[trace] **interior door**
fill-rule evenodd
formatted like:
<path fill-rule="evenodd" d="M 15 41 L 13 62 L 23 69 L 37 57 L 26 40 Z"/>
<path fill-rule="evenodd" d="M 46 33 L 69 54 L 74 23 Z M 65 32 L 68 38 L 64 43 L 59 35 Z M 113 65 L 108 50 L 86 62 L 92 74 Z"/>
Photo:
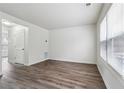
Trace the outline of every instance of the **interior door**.
<path fill-rule="evenodd" d="M 24 64 L 24 30 L 26 29 L 19 29 L 15 35 L 15 63 Z"/>

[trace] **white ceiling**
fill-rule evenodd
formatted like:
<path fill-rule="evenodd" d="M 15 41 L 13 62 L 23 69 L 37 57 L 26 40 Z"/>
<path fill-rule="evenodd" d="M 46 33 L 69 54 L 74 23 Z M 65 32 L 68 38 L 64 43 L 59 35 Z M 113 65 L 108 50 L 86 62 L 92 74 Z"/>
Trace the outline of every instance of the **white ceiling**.
<path fill-rule="evenodd" d="M 92 24 L 96 23 L 97 20 L 99 15 L 100 9 L 101 11 L 102 4 L 91 4 L 91 6 L 85 7 L 87 6 L 83 3 L 71 4 L 73 3 L 49 3 L 27 4 L 2 4 L 1 2 L 0 7 L 0 11 L 2 11 L 9 14 L 24 20 L 44 28 L 49 29 L 63 28 L 66 27 L 77 26 L 87 24 Z"/>

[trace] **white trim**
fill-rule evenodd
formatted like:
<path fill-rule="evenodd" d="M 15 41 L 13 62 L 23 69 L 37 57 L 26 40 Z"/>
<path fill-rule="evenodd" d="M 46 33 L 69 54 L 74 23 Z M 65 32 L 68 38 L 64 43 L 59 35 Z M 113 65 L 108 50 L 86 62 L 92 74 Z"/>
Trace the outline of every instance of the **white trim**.
<path fill-rule="evenodd" d="M 100 68 L 98 64 L 97 63 L 97 67 L 100 73 L 105 84 L 107 89 L 110 89 L 110 87 L 108 83 L 106 81 L 104 77 Z"/>
<path fill-rule="evenodd" d="M 47 59 L 44 59 L 39 62 L 26 64 L 24 65 L 29 66 L 36 64 L 49 60 L 49 58 L 45 58 Z"/>
<path fill-rule="evenodd" d="M 65 59 L 59 59 L 49 58 L 49 60 L 54 60 L 63 61 L 76 63 L 80 63 L 91 64 L 96 64 L 96 62 L 90 61 L 77 61 Z"/>
<path fill-rule="evenodd" d="M 99 61 L 103 64 L 104 64 L 104 67 L 112 74 L 114 78 L 116 78 L 124 87 L 124 80 L 122 76 L 116 71 L 108 64 L 105 62 Z M 100 68 L 100 66 L 101 65 L 97 64 L 98 69 L 104 81 L 107 88 L 112 88 L 108 83 L 104 77 L 102 72 Z M 103 66 L 103 65 L 102 65 L 102 66 Z"/>
<path fill-rule="evenodd" d="M 41 62 L 47 61 L 48 60 L 52 60 L 61 61 L 62 62 L 63 61 L 75 63 L 79 63 L 90 64 L 96 64 L 96 62 L 92 63 L 94 62 L 88 61 L 77 61 L 75 62 L 71 60 L 67 60 L 55 59 L 48 58 L 44 59 L 39 62 L 28 64 L 25 65 L 28 66 L 29 66 L 40 63 Z"/>

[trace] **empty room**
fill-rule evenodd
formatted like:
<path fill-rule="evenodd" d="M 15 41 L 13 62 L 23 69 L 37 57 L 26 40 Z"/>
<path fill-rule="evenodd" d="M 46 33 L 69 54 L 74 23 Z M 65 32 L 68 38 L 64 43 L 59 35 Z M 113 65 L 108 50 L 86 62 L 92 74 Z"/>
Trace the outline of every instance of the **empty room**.
<path fill-rule="evenodd" d="M 124 87 L 124 39 L 124 4 L 114 3 L 0 3 L 0 66 L 0 89 L 123 89 Z"/>

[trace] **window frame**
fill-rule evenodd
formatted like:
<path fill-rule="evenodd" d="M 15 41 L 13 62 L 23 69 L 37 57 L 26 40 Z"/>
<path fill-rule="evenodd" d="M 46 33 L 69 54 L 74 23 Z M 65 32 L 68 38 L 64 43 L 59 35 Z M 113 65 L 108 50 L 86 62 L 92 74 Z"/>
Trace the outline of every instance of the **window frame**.
<path fill-rule="evenodd" d="M 109 8 L 108 10 L 100 22 L 100 41 L 99 39 L 100 45 L 100 59 L 101 57 L 103 61 L 104 60 L 105 64 L 107 64 L 111 69 L 112 67 L 112 71 L 113 70 L 119 75 L 117 76 L 122 76 L 120 77 L 124 79 L 124 64 L 123 66 L 122 73 L 115 69 L 108 61 L 108 17 L 107 16 L 109 11 L 112 11 L 110 10 L 111 8 L 114 4 L 112 4 Z M 101 55 L 101 25 L 105 18 L 106 18 L 106 58 L 105 60 Z M 124 7 L 124 6 L 123 5 L 123 7 Z"/>

